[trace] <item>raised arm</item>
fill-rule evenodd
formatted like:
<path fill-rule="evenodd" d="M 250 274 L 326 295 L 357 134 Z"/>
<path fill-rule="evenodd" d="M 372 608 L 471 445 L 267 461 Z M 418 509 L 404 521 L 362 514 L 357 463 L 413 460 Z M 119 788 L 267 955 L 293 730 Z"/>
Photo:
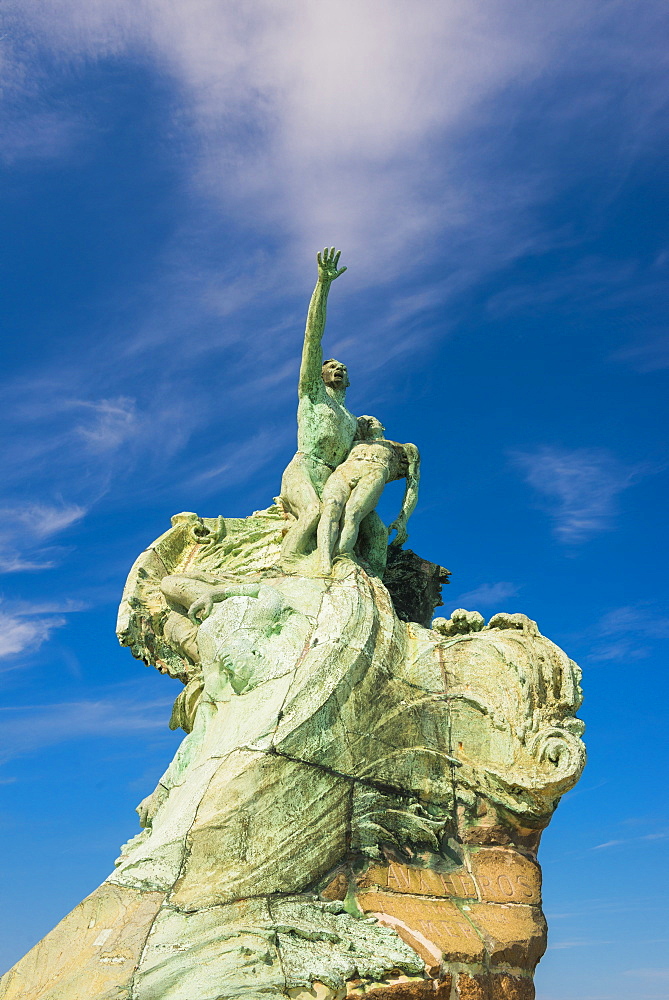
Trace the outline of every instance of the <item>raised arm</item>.
<path fill-rule="evenodd" d="M 420 455 L 417 447 L 412 444 L 404 444 L 404 448 L 408 464 L 406 479 L 406 487 L 401 509 L 399 516 L 391 525 L 388 530 L 390 534 L 394 529 L 398 532 L 391 545 L 402 546 L 408 537 L 408 533 L 406 529 L 407 523 L 417 504 L 420 473 Z"/>
<path fill-rule="evenodd" d="M 340 252 L 334 248 L 327 249 L 317 254 L 318 270 L 318 279 L 309 304 L 298 386 L 298 396 L 306 395 L 312 392 L 315 387 L 320 389 L 323 357 L 321 343 L 325 328 L 326 318 L 326 305 L 331 283 L 346 270 L 346 266 L 338 270 Z"/>

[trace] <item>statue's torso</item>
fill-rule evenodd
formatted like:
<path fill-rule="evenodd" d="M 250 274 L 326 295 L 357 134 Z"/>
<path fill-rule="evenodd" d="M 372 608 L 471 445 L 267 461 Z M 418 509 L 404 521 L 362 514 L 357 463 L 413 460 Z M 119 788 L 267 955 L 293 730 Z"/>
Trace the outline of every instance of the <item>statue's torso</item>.
<path fill-rule="evenodd" d="M 323 386 L 323 392 L 315 396 L 301 396 L 298 406 L 298 451 L 316 458 L 334 468 L 342 463 L 349 453 L 357 427 L 356 419 L 343 404 L 329 395 Z"/>
<path fill-rule="evenodd" d="M 404 446 L 395 442 L 381 439 L 369 442 L 360 442 L 354 445 L 349 456 L 340 471 L 346 474 L 347 478 L 358 479 L 381 466 L 387 483 L 405 477 L 407 473 L 408 461 Z"/>

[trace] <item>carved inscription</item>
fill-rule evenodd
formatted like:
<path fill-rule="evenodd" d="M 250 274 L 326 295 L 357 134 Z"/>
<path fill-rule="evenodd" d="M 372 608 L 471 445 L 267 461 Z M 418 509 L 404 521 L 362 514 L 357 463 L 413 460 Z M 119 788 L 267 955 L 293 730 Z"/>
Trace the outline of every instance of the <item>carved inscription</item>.
<path fill-rule="evenodd" d="M 480 891 L 480 897 L 483 901 L 505 903 L 509 902 L 533 904 L 539 904 L 541 900 L 540 870 L 538 864 L 513 850 L 498 848 L 485 848 L 471 854 L 472 870 Z"/>
<path fill-rule="evenodd" d="M 463 868 L 447 874 L 405 865 L 391 861 L 387 867 L 371 867 L 358 882 L 361 888 L 376 886 L 396 892 L 418 895 L 435 896 L 445 898 L 477 898 L 476 885 L 467 871 Z"/>
<path fill-rule="evenodd" d="M 483 945 L 480 937 L 469 921 L 449 899 L 431 899 L 393 893 L 394 892 L 362 892 L 357 898 L 363 911 L 376 913 L 380 919 L 394 927 L 399 935 L 427 959 L 434 959 L 434 951 L 446 956 L 452 961 L 479 961 L 483 954 Z M 431 945 L 426 952 L 425 945 Z"/>

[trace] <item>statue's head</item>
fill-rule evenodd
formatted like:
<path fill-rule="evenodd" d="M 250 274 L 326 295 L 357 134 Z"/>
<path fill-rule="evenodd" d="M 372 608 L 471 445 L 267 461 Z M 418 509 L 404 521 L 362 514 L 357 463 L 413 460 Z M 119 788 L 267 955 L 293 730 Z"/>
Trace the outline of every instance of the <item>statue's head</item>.
<path fill-rule="evenodd" d="M 334 359 L 328 359 L 323 363 L 322 370 L 322 375 L 323 381 L 327 387 L 337 390 L 344 390 L 350 385 L 347 368 L 344 364 Z"/>
<path fill-rule="evenodd" d="M 355 439 L 359 441 L 372 441 L 383 437 L 385 431 L 385 427 L 377 418 L 367 415 L 363 415 L 357 418 L 357 427 Z"/>

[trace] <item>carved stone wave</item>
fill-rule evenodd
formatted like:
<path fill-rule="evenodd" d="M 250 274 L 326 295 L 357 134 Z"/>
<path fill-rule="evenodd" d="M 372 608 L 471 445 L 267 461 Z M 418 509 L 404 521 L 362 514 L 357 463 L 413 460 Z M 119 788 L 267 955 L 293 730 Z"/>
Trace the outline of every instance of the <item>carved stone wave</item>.
<path fill-rule="evenodd" d="M 136 656 L 185 682 L 172 719 L 188 732 L 156 789 L 138 808 L 144 829 L 123 848 L 114 873 L 0 981 L 0 998 L 46 1000 L 219 1000 L 224 997 L 387 997 L 459 996 L 525 998 L 533 996 L 532 973 L 546 945 L 536 848 L 561 796 L 577 782 L 584 763 L 579 668 L 524 615 L 495 615 L 486 627 L 480 615 L 462 610 L 428 628 L 399 618 L 384 584 L 350 560 L 336 561 L 331 578 L 286 573 L 278 567 L 285 518 L 277 507 L 245 519 L 200 519 L 194 514 L 178 515 L 169 531 L 144 552 L 131 571 L 119 616 L 119 636 Z M 200 587 L 210 611 L 203 621 L 170 598 L 166 579 Z"/>

